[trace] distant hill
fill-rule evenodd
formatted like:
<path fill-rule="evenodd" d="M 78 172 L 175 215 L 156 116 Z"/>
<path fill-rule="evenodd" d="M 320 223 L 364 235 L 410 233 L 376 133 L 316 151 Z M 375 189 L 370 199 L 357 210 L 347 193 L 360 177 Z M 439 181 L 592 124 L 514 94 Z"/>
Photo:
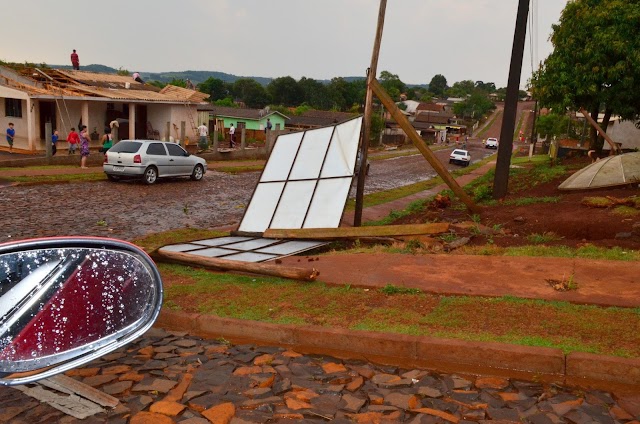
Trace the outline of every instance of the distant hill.
<path fill-rule="evenodd" d="M 190 70 L 186 71 L 152 72 L 148 72 L 137 70 L 130 70 L 132 73 L 136 71 L 140 73 L 141 77 L 145 80 L 154 81 L 152 80 L 168 83 L 174 79 L 188 79 L 196 85 L 212 77 L 228 83 L 233 83 L 239 79 L 243 79 L 247 78 L 252 79 L 264 86 L 268 85 L 274 78 L 251 76 L 238 76 L 222 72 L 212 71 L 194 71 Z M 118 69 L 99 64 L 89 64 L 91 65 L 81 66 L 81 70 L 104 73 L 117 73 Z M 365 77 L 350 76 L 348 77 L 342 77 L 348 82 L 365 79 Z M 72 66 L 66 65 L 48 65 L 52 68 L 63 69 L 72 69 Z M 316 80 L 322 83 L 329 84 L 331 80 Z"/>

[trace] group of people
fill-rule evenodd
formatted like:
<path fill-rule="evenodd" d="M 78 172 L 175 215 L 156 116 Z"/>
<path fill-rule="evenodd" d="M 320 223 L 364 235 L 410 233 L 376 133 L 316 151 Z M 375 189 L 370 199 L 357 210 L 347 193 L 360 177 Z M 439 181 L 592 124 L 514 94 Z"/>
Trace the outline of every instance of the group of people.
<path fill-rule="evenodd" d="M 67 141 L 69 145 L 68 155 L 74 154 L 79 145 L 79 148 L 81 159 L 81 168 L 84 169 L 88 168 L 86 165 L 87 158 L 90 154 L 89 147 L 89 143 L 90 137 L 88 133 L 86 124 L 79 127 L 79 132 L 76 132 L 75 128 L 71 128 L 71 129 L 67 137 Z M 54 146 L 53 154 L 55 154 L 55 144 L 52 136 L 52 143 Z M 58 132 L 55 130 L 54 135 Z M 57 142 L 57 136 L 56 139 Z"/>

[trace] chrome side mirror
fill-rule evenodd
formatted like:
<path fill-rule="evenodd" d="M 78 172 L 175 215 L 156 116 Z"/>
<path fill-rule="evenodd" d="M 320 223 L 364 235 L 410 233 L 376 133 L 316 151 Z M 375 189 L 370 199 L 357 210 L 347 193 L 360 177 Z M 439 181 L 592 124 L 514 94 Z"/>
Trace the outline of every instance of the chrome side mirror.
<path fill-rule="evenodd" d="M 128 343 L 146 332 L 156 320 L 162 304 L 162 281 L 156 266 L 146 253 L 132 244 L 110 239 L 86 238 L 53 238 L 26 241 L 0 245 L 0 385 L 13 385 L 29 383 L 60 373 L 87 363 Z"/>

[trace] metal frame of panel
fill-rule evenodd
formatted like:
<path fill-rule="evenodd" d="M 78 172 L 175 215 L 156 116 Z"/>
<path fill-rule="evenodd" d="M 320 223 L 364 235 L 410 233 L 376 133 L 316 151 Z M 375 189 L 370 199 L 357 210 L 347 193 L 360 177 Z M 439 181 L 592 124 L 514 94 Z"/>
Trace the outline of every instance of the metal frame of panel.
<path fill-rule="evenodd" d="M 308 221 L 320 181 L 335 179 L 346 179 L 350 188 L 354 175 L 360 134 L 362 127 L 362 115 L 338 124 L 305 131 L 301 133 L 295 133 L 280 135 L 274 144 L 274 148 L 255 188 L 248 206 L 244 213 L 237 230 L 239 234 L 253 234 L 260 233 L 269 228 L 276 222 L 282 226 L 282 217 L 286 217 L 286 212 L 278 210 L 281 206 L 292 207 L 290 202 L 281 203 L 291 192 L 293 185 L 287 190 L 289 183 L 296 183 L 304 181 L 313 182 L 313 188 L 306 204 L 299 205 L 299 215 L 304 208 L 304 218 L 293 221 L 297 224 L 278 228 L 319 228 L 313 223 Z M 325 142 L 326 138 L 313 141 L 313 137 L 318 133 L 327 132 L 331 130 L 323 152 L 322 159 L 318 158 L 319 163 L 304 164 L 300 162 L 301 152 L 303 157 L 311 157 L 316 143 Z M 280 166 L 289 166 L 286 179 L 278 180 L 275 176 L 284 174 L 283 170 L 278 168 L 278 156 L 283 144 L 290 141 L 285 137 L 300 137 L 291 141 L 296 148 L 295 155 L 287 150 L 283 151 L 284 160 Z M 271 216 L 259 218 L 260 213 L 264 213 L 264 204 L 259 204 L 254 202 L 264 203 L 266 199 L 259 199 L 265 192 L 270 184 L 281 184 L 282 188 L 277 199 L 270 199 L 266 214 Z M 349 190 L 341 189 L 340 193 L 346 193 L 337 221 L 332 218 L 333 226 L 338 227 L 344 213 Z M 332 157 L 341 159 L 346 158 L 346 162 L 331 169 L 326 166 L 330 151 Z M 312 166 L 319 171 L 312 176 L 301 175 L 302 170 Z M 343 130 L 354 122 L 356 126 L 345 135 Z M 351 139 L 355 141 L 353 148 L 345 149 Z M 268 218 L 269 222 L 266 228 L 262 228 Z M 345 171 L 345 175 L 340 175 L 340 168 Z M 315 144 L 307 147 L 305 142 Z M 292 176 L 297 173 L 297 179 Z M 323 173 L 330 175 L 324 177 Z M 274 200 L 276 205 L 272 208 Z M 311 216 L 317 216 L 312 212 Z M 324 220 L 323 225 L 328 221 Z"/>

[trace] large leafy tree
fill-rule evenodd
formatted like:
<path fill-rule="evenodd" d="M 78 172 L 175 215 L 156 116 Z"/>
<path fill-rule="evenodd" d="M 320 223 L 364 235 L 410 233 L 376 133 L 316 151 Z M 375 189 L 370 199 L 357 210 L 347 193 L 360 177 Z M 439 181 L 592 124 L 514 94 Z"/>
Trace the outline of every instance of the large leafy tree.
<path fill-rule="evenodd" d="M 442 96 L 448 88 L 446 78 L 440 74 L 436 74 L 431 80 L 429 84 L 429 91 L 436 96 Z"/>
<path fill-rule="evenodd" d="M 310 78 L 303 77 L 298 81 L 298 85 L 302 90 L 304 94 L 304 101 L 313 108 L 323 110 L 329 110 L 332 106 L 332 100 L 328 88 L 325 84 Z"/>
<path fill-rule="evenodd" d="M 406 85 L 402 82 L 398 76 L 387 71 L 381 71 L 379 79 L 380 84 L 386 91 L 392 99 L 399 100 L 400 94 L 405 93 L 407 89 Z"/>
<path fill-rule="evenodd" d="M 476 90 L 476 86 L 474 82 L 470 80 L 464 80 L 455 83 L 451 88 L 447 90 L 447 94 L 452 97 L 465 97 L 470 95 Z"/>
<path fill-rule="evenodd" d="M 298 106 L 304 102 L 304 92 L 295 79 L 290 76 L 276 78 L 270 82 L 267 88 L 268 93 L 270 94 L 274 103 L 286 106 Z"/>
<path fill-rule="evenodd" d="M 229 87 L 227 83 L 220 79 L 210 77 L 198 85 L 199 91 L 206 93 L 210 95 L 210 101 L 216 101 L 224 98 L 229 95 Z"/>
<path fill-rule="evenodd" d="M 553 26 L 551 38 L 554 50 L 532 78 L 531 85 L 534 96 L 545 106 L 560 110 L 585 108 L 595 119 L 601 110 L 606 113 L 602 125 L 605 130 L 613 113 L 619 115 L 624 119 L 637 119 L 640 112 L 640 0 L 574 0 L 567 3 L 558 24 Z M 602 147 L 602 139 L 598 140 L 594 130 L 592 136 L 593 147 Z"/>
<path fill-rule="evenodd" d="M 270 98 L 267 92 L 263 86 L 253 79 L 249 78 L 243 78 L 234 82 L 232 89 L 232 91 L 235 97 L 245 103 L 245 105 L 251 108 L 262 108 L 270 103 Z"/>

